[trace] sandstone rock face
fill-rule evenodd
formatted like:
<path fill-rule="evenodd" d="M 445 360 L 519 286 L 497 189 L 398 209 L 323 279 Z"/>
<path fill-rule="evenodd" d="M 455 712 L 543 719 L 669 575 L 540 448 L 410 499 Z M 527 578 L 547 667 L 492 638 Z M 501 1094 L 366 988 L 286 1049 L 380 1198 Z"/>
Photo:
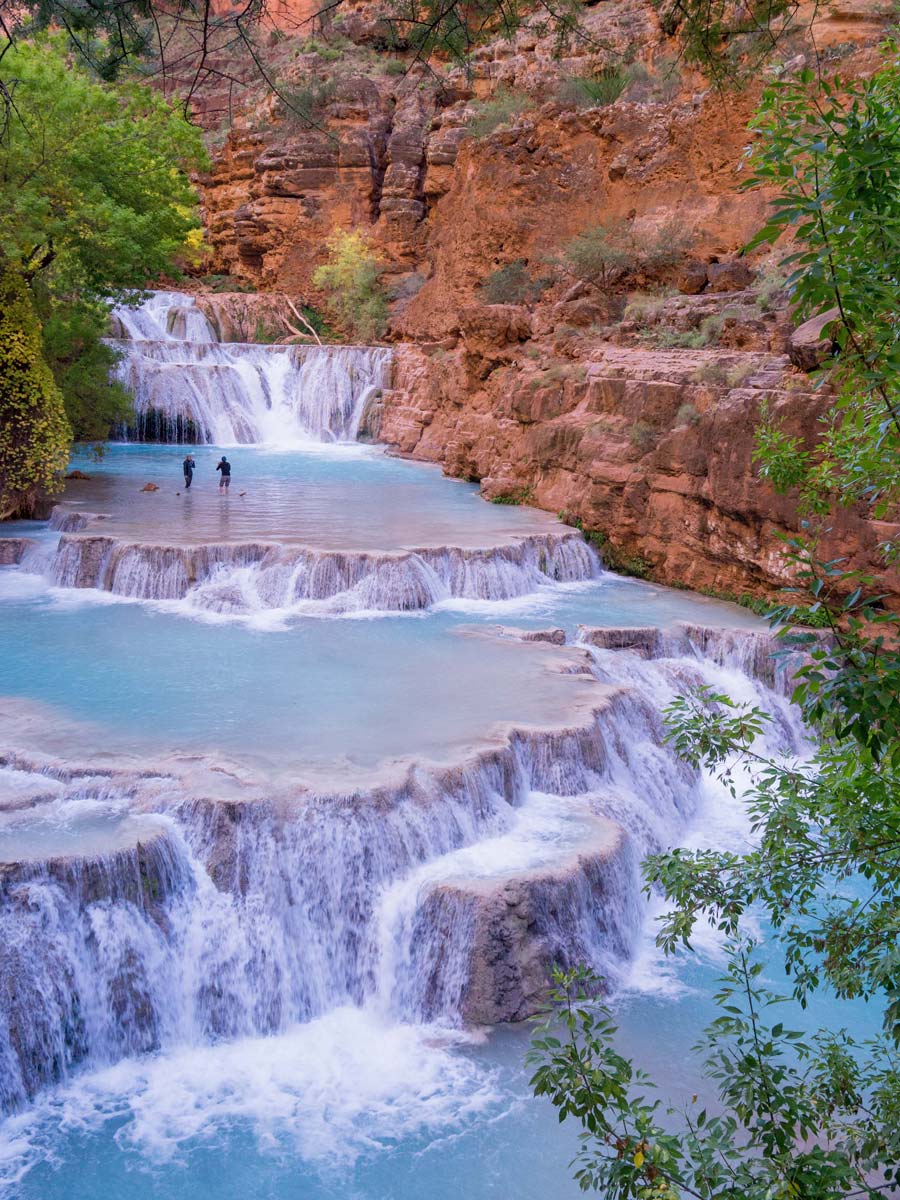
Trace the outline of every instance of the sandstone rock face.
<path fill-rule="evenodd" d="M 789 432 L 811 442 L 829 396 L 795 389 L 786 358 L 763 353 L 634 349 L 601 342 L 586 359 L 547 370 L 522 355 L 507 362 L 496 349 L 487 361 L 463 345 L 452 353 L 404 346 L 397 348 L 394 389 L 385 395 L 381 436 L 408 456 L 441 462 L 450 475 L 481 479 L 486 495 L 517 495 L 602 533 L 639 568 L 660 581 L 726 593 L 770 594 L 792 578 L 777 535 L 800 531 L 795 498 L 776 494 L 753 464 L 754 432 L 764 402 Z M 822 551 L 857 566 L 873 566 L 887 526 L 868 520 L 863 511 L 843 510 L 836 513 Z M 895 570 L 882 577 L 888 591 L 900 595 L 900 576 Z"/>
<path fill-rule="evenodd" d="M 753 466 L 753 430 L 764 402 L 798 437 L 811 444 L 830 399 L 796 374 L 821 362 L 820 331 L 793 331 L 788 313 L 774 311 L 764 275 L 774 263 L 742 250 L 766 219 L 767 195 L 739 188 L 748 126 L 763 80 L 730 97 L 726 106 L 698 75 L 662 68 L 673 52 L 652 7 L 618 0 L 583 8 L 587 39 L 555 57 L 552 33 L 533 27 L 475 50 L 469 75 L 439 62 L 432 73 L 408 58 L 404 76 L 374 66 L 379 49 L 390 54 L 380 9 L 361 0 L 349 6 L 342 30 L 363 52 L 333 68 L 333 91 L 314 125 L 297 122 L 276 97 L 237 118 L 203 190 L 213 270 L 319 304 L 312 280 L 331 228 L 356 226 L 368 232 L 382 258 L 393 303 L 389 338 L 398 344 L 395 388 L 369 407 L 362 436 L 388 442 L 403 454 L 441 463 L 448 473 L 480 481 L 486 497 L 514 497 L 579 519 L 615 550 L 619 564 L 665 582 L 727 592 L 771 593 L 789 579 L 778 536 L 800 529 L 794 497 L 776 496 Z M 572 278 L 559 264 L 570 239 L 595 226 L 625 229 L 637 249 L 660 244 L 676 250 L 666 268 L 637 270 L 610 287 Z M 843 47 L 842 70 L 869 71 L 884 19 L 871 14 L 859 21 L 834 8 L 815 17 L 818 44 Z M 849 557 L 851 566 L 871 567 L 886 531 L 857 511 L 836 514 L 824 554 Z M 613 104 L 595 108 L 573 98 L 572 81 L 636 54 L 644 72 Z M 486 298 L 485 282 L 517 262 L 533 286 L 522 291 Z M 512 89 L 520 101 L 492 130 L 473 122 L 500 88 Z M 307 76 L 324 80 L 330 68 L 304 50 L 297 61 Z M 888 593 L 900 590 L 896 571 L 882 581 Z M 802 53 L 785 70 L 804 65 Z"/>

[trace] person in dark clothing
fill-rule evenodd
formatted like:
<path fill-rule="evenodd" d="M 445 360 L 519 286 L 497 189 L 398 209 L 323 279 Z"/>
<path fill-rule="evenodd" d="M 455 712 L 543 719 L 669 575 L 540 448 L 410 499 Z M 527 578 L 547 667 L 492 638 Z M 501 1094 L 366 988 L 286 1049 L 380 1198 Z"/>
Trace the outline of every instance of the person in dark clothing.
<path fill-rule="evenodd" d="M 221 472 L 219 485 L 220 491 L 223 487 L 227 491 L 230 486 L 231 465 L 224 454 L 223 455 L 216 467 L 217 471 Z"/>
<path fill-rule="evenodd" d="M 190 489 L 192 481 L 193 473 L 196 467 L 196 464 L 192 454 L 188 453 L 183 460 L 183 470 L 186 490 Z"/>

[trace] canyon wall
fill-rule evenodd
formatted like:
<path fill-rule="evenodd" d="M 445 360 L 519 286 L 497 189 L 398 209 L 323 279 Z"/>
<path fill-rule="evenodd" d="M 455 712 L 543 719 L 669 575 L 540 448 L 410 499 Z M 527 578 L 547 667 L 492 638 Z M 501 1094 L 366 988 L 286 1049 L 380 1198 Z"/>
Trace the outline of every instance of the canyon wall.
<path fill-rule="evenodd" d="M 749 122 L 763 79 L 737 92 L 719 93 L 686 68 L 652 7 L 613 0 L 583 9 L 584 35 L 556 57 L 553 33 L 532 27 L 476 50 L 469 73 L 451 63 L 425 62 L 387 45 L 376 5 L 357 3 L 320 27 L 321 40 L 281 49 L 283 95 L 261 95 L 237 117 L 203 190 L 214 274 L 323 306 L 312 279 L 333 228 L 364 228 L 381 257 L 391 300 L 390 340 L 397 344 L 393 385 L 365 417 L 363 430 L 409 456 L 440 462 L 449 474 L 479 480 L 490 498 L 538 504 L 598 532 L 610 562 L 663 581 L 723 592 L 770 594 L 789 578 L 779 536 L 801 530 L 794 497 L 777 496 L 753 464 L 753 431 L 764 404 L 803 439 L 812 440 L 830 397 L 804 373 L 824 352 L 799 348 L 772 260 L 742 253 L 767 211 L 765 193 L 742 191 Z M 888 14 L 872 0 L 846 0 L 816 17 L 816 43 L 826 62 L 851 73 L 872 70 Z M 564 251 L 574 237 L 601 225 L 634 247 L 633 261 L 600 281 L 574 277 Z M 862 511 L 837 514 L 822 549 L 861 568 L 876 564 L 876 545 L 900 526 L 869 521 Z M 629 81 L 613 103 L 586 100 L 581 82 L 624 63 Z M 796 70 L 809 60 L 809 46 L 800 33 L 786 42 L 769 72 Z M 287 106 L 297 92 L 317 105 L 307 121 Z M 884 580 L 888 592 L 900 592 L 900 576 Z"/>

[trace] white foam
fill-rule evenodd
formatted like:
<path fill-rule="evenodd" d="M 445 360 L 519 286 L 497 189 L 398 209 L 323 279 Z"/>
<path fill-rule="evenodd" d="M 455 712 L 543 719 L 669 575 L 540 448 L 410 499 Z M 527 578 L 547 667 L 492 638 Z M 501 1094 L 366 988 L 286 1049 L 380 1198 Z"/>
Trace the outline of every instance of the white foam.
<path fill-rule="evenodd" d="M 33 1109 L 0 1123 L 0 1189 L 11 1200 L 16 1182 L 38 1161 L 53 1156 L 60 1131 L 96 1132 L 111 1120 L 122 1123 L 115 1136 L 120 1148 L 154 1164 L 175 1160 L 187 1146 L 214 1145 L 237 1127 L 251 1132 L 261 1152 L 289 1151 L 312 1163 L 348 1167 L 360 1156 L 384 1149 L 400 1141 L 451 1133 L 499 1112 L 504 1101 L 496 1072 L 463 1051 L 473 1039 L 433 1027 L 385 1023 L 374 1012 L 345 1006 L 280 1035 L 208 1046 L 192 1046 L 164 1055 L 125 1060 L 108 1069 L 86 1075 L 44 1096 Z"/>

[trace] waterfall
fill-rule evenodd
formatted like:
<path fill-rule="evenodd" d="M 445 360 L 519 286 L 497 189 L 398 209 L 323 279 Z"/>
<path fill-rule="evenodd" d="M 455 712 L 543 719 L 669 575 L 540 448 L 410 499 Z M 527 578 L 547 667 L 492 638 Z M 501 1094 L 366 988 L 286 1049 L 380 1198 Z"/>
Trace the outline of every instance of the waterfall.
<path fill-rule="evenodd" d="M 135 599 L 184 601 L 192 611 L 247 615 L 273 610 L 296 614 L 424 610 L 446 599 L 505 600 L 531 593 L 548 584 L 589 580 L 599 573 L 598 557 L 577 532 L 526 535 L 511 544 L 490 549 L 441 547 L 391 553 L 326 551 L 261 543 L 200 545 L 193 547 L 163 546 L 123 542 L 101 535 L 62 536 L 50 570 L 52 581 L 61 587 L 96 588 Z M 73 514 L 75 527 L 84 527 L 83 514 Z M 65 514 L 56 524 L 72 527 Z"/>
<path fill-rule="evenodd" d="M 11 857 L 0 833 L 0 1108 L 12 1109 L 82 1065 L 99 1066 L 136 1053 L 281 1031 L 347 1003 L 411 1022 L 486 1023 L 524 1018 L 541 1003 L 551 965 L 586 962 L 615 984 L 636 942 L 643 915 L 638 863 L 646 854 L 677 843 L 700 802 L 700 777 L 664 744 L 660 708 L 687 685 L 704 682 L 762 706 L 776 716 L 764 746 L 768 753 L 794 753 L 802 736 L 795 711 L 764 680 L 692 650 L 689 655 L 651 657 L 591 644 L 591 630 L 583 630 L 599 684 L 596 708 L 569 729 L 512 731 L 505 742 L 453 767 L 411 768 L 404 777 L 369 790 L 327 794 L 289 788 L 284 795 L 218 800 L 191 792 L 189 781 L 131 761 L 99 778 L 88 770 L 7 755 L 0 769 L 31 781 L 5 825 L 24 830 Z M 34 830 L 49 805 L 56 838 L 64 812 L 83 813 L 87 804 L 142 814 L 130 844 L 47 850 Z M 35 852 L 23 856 L 20 839 L 32 836 Z"/>
<path fill-rule="evenodd" d="M 135 419 L 122 434 L 140 441 L 197 442 L 221 445 L 257 443 L 287 448 L 317 442 L 354 441 L 367 401 L 389 384 L 390 350 L 378 347 L 300 346 L 222 343 L 192 297 L 174 292 L 155 292 L 136 309 L 118 305 L 112 313 L 114 337 L 109 340 L 121 354 L 114 373 L 134 397 Z"/>

